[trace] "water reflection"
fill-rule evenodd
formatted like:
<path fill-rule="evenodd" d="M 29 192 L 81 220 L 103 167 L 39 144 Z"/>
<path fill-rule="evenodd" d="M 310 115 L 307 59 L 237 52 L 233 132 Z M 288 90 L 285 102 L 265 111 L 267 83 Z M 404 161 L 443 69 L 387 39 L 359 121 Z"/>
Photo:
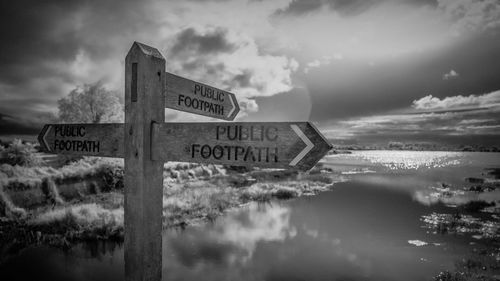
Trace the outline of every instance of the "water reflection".
<path fill-rule="evenodd" d="M 406 192 L 412 195 L 414 200 L 424 205 L 429 206 L 437 204 L 444 204 L 450 206 L 462 205 L 472 201 L 482 200 L 488 202 L 494 202 L 500 200 L 500 191 L 486 192 L 468 192 L 476 184 L 465 181 L 466 177 L 485 178 L 490 185 L 496 181 L 494 175 L 488 175 L 490 169 L 500 167 L 500 159 L 497 153 L 457 152 L 400 151 L 358 151 L 351 154 L 342 154 L 330 156 L 326 165 L 335 170 L 340 171 L 344 174 L 351 175 L 354 180 L 368 184 L 373 183 L 380 184 L 399 192 Z"/>
<path fill-rule="evenodd" d="M 164 275 L 166 280 L 333 280 L 337 279 L 356 280 L 402 280 L 426 280 L 440 271 L 452 267 L 454 258 L 464 252 L 467 244 L 460 239 L 433 235 L 421 226 L 420 216 L 428 212 L 430 208 L 414 201 L 409 193 L 396 191 L 383 185 L 358 182 L 341 183 L 335 189 L 320 196 L 309 197 L 284 203 L 275 203 L 264 205 L 252 204 L 243 210 L 229 214 L 224 218 L 207 227 L 191 227 L 184 231 L 170 232 L 166 234 Z M 425 246 L 417 247 L 407 241 L 426 241 Z M 445 211 L 451 208 L 438 204 L 433 210 Z"/>
<path fill-rule="evenodd" d="M 472 201 L 476 201 L 495 202 L 500 200 L 500 190 L 484 193 L 471 192 L 467 192 L 463 190 L 455 190 L 447 188 L 435 188 L 431 186 L 430 188 L 415 191 L 413 195 L 413 199 L 420 203 L 428 206 L 440 203 L 444 204 L 451 207 L 456 207 L 467 203 Z"/>
<path fill-rule="evenodd" d="M 393 170 L 418 169 L 423 168 L 436 168 L 447 167 L 461 164 L 464 157 L 465 153 L 461 152 L 429 151 L 356 151 L 352 154 L 342 154 L 332 155 L 328 157 L 328 160 L 332 162 L 339 162 L 339 160 L 349 163 L 349 160 L 354 160 L 356 164 L 365 164 L 375 163 L 390 169 Z"/>
<path fill-rule="evenodd" d="M 21 280 L 58 281 L 77 280 L 75 281 L 92 280 L 124 280 L 123 255 L 123 248 L 120 244 L 108 242 L 91 242 L 80 244 L 74 247 L 69 251 L 65 251 L 45 246 L 31 247 L 23 250 L 15 256 L 11 257 L 4 263 L 0 265 L 0 279 L 12 281 Z"/>
<path fill-rule="evenodd" d="M 250 204 L 242 210 L 228 214 L 225 218 L 220 219 L 211 225 L 205 226 L 190 227 L 183 231 L 177 230 L 168 230 L 164 237 L 165 248 L 164 253 L 164 280 L 260 280 L 261 271 L 254 268 L 254 253 L 261 244 L 270 243 L 279 243 L 294 237 L 297 231 L 290 223 L 291 209 L 287 206 L 279 204 Z"/>
<path fill-rule="evenodd" d="M 456 212 L 455 205 L 474 200 L 497 201 L 500 196 L 500 191 L 477 193 L 464 191 L 468 186 L 463 177 L 482 176 L 485 168 L 500 165 L 497 154 L 470 154 L 422 153 L 406 154 L 406 160 L 401 153 L 385 157 L 385 152 L 368 152 L 366 156 L 356 155 L 340 156 L 325 164 L 349 176 L 351 181 L 337 184 L 332 191 L 313 196 L 266 204 L 250 204 L 211 223 L 179 229 L 168 229 L 163 236 L 163 280 L 429 280 L 441 271 L 454 268 L 455 261 L 470 253 L 470 243 L 482 243 L 474 236 L 498 233 L 498 220 L 491 219 L 482 224 L 470 216 L 461 216 L 454 221 L 456 225 L 473 224 L 486 231 L 462 234 L 463 228 L 452 229 L 447 223 L 450 215 Z M 42 247 L 27 249 L 0 266 L 0 280 L 123 280 L 123 246 L 111 243 L 84 243 L 68 252 Z M 461 235 L 449 235 L 439 230 L 446 228 L 447 232 Z M 387 157 L 392 157 L 394 166 L 388 163 Z M 399 167 L 396 171 L 390 167 Z"/>
<path fill-rule="evenodd" d="M 167 242 L 183 265 L 188 266 L 193 266 L 197 263 L 224 263 L 230 265 L 236 263 L 244 264 L 251 259 L 258 243 L 263 242 L 279 242 L 296 235 L 296 231 L 295 227 L 290 226 L 290 216 L 291 208 L 277 204 L 251 203 L 244 210 L 228 214 L 225 218 L 218 220 L 212 225 L 194 227 L 186 231 L 170 231 L 167 235 L 171 237 Z"/>

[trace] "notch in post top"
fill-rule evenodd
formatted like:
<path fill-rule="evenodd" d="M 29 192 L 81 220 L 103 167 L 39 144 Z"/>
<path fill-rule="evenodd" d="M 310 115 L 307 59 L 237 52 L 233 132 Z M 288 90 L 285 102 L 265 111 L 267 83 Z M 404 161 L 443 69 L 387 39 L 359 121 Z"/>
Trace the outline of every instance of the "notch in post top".
<path fill-rule="evenodd" d="M 131 102 L 137 102 L 137 71 L 138 63 L 132 63 L 132 67 L 131 92 Z"/>

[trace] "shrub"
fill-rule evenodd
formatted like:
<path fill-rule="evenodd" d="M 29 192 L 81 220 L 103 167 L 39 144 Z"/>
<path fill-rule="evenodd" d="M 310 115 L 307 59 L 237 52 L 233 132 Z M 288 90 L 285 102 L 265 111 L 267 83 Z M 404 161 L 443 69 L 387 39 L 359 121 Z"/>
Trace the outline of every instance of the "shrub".
<path fill-rule="evenodd" d="M 488 202 L 480 200 L 476 201 L 477 200 L 473 200 L 463 205 L 463 209 L 467 212 L 471 212 L 473 213 L 478 212 L 488 207 L 495 206 L 495 203 L 491 202 Z"/>
<path fill-rule="evenodd" d="M 119 166 L 107 165 L 102 168 L 102 174 L 103 180 L 105 184 L 102 189 L 102 191 L 107 192 L 108 192 L 115 189 L 122 190 L 124 187 L 124 172 L 123 168 Z"/>
<path fill-rule="evenodd" d="M 22 166 L 39 166 L 44 162 L 40 158 L 36 156 L 36 152 L 35 145 L 28 143 L 24 143 L 19 139 L 14 139 L 12 143 L 6 148 L 2 152 L 2 157 L 1 162 L 9 164 L 13 166 L 17 165 Z"/>
<path fill-rule="evenodd" d="M 284 200 L 293 198 L 298 196 L 299 195 L 297 191 L 293 189 L 289 188 L 280 188 L 273 194 L 276 198 Z"/>

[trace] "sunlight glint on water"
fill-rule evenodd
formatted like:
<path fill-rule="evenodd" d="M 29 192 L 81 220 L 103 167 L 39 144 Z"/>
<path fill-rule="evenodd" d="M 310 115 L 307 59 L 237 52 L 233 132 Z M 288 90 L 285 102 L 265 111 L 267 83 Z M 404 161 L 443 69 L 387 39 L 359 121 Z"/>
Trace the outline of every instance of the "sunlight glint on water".
<path fill-rule="evenodd" d="M 465 154 L 461 152 L 451 152 L 439 151 L 435 152 L 425 151 L 364 151 L 361 153 L 355 153 L 354 156 L 359 156 L 361 159 L 369 161 L 373 163 L 378 163 L 392 170 L 405 169 L 434 168 L 439 168 L 449 166 L 457 165 L 461 164 L 460 159 Z"/>

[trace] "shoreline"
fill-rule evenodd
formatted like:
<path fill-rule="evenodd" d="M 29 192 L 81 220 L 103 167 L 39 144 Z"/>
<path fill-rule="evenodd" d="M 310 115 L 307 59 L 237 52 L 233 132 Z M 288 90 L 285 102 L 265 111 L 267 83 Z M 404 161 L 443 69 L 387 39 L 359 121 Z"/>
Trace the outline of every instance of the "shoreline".
<path fill-rule="evenodd" d="M 60 171 L 68 169 L 67 165 L 56 171 L 47 168 L 50 172 L 45 171 L 46 178 L 34 180 L 25 175 L 40 176 L 41 170 L 21 169 L 11 174 L 10 181 L 3 179 L 0 191 L 5 216 L 0 218 L 0 246 L 2 252 L 43 244 L 68 249 L 77 242 L 97 240 L 123 241 L 123 171 L 119 162 L 92 158 L 86 158 L 70 165 L 72 173 Z M 309 195 L 313 195 L 330 189 L 337 182 L 343 181 L 343 177 L 326 169 L 322 169 L 320 165 L 308 173 L 283 170 L 257 170 L 247 171 L 238 168 L 184 163 L 170 163 L 164 167 L 163 214 L 163 228 L 180 227 L 212 220 L 233 209 L 238 209 L 250 202 L 265 202 L 276 199 L 283 200 Z M 21 207 L 13 203 L 24 202 L 25 206 Z M 30 204 L 26 203 L 26 198 L 31 200 Z M 24 173 L 24 178 L 18 173 Z"/>

